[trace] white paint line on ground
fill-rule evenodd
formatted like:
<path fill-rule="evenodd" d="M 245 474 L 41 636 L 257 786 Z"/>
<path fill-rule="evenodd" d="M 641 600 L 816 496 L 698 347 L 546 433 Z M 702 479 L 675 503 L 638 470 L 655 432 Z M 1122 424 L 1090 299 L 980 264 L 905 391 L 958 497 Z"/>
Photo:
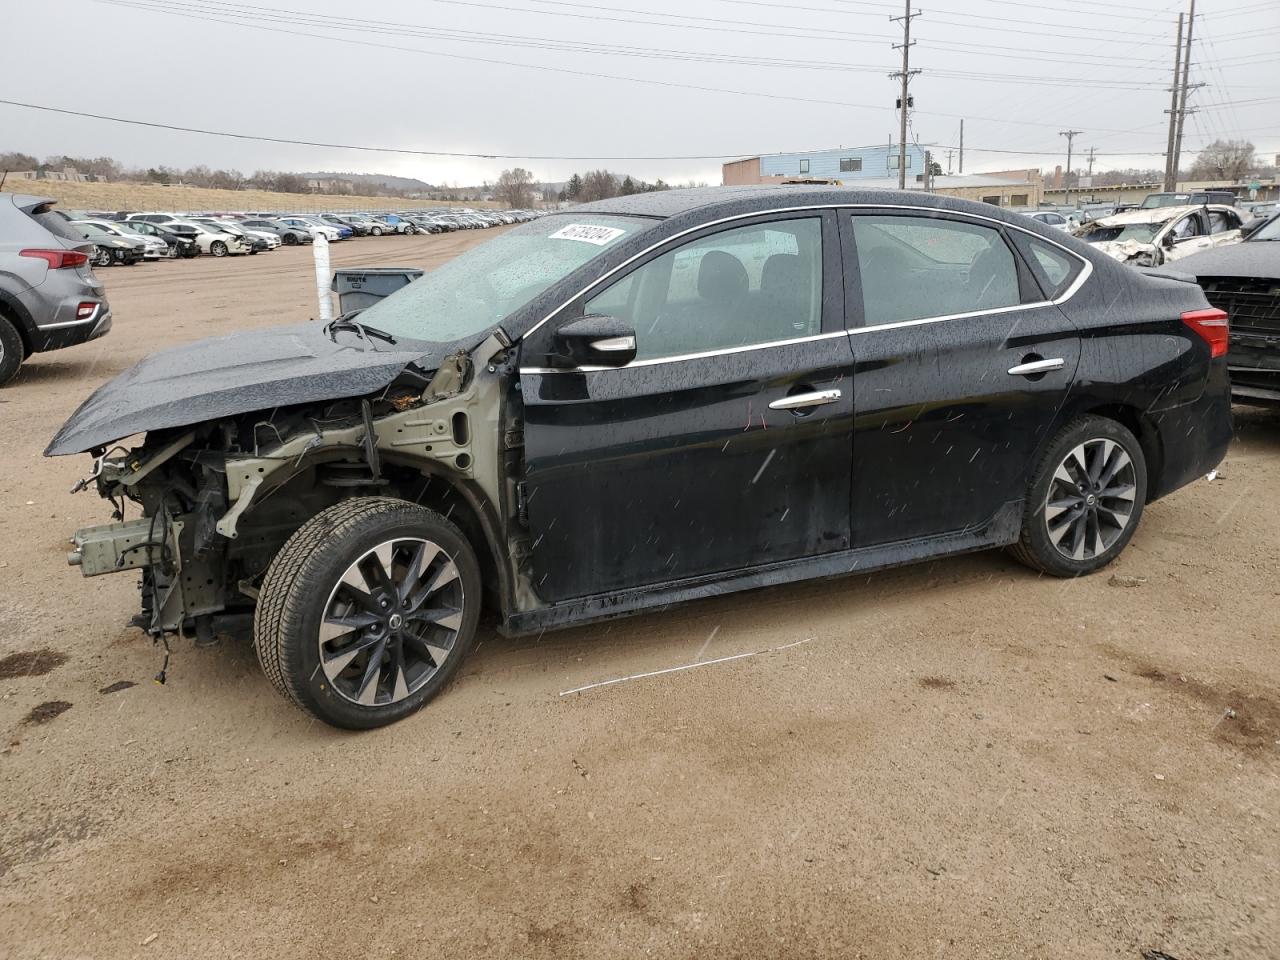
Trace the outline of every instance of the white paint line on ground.
<path fill-rule="evenodd" d="M 561 697 L 586 691 L 595 688 L 609 686 L 635 680 L 648 678 L 741 659 L 784 650 L 810 642 L 814 638 L 807 638 L 803 640 L 768 649 L 737 654 L 710 660 L 697 662 L 659 670 L 641 673 L 589 684 L 561 692 Z"/>

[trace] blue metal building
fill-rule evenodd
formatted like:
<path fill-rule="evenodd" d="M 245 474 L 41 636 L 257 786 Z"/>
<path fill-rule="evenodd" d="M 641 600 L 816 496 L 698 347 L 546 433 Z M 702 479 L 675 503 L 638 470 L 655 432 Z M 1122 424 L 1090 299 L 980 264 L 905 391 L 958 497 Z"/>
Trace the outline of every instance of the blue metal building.
<path fill-rule="evenodd" d="M 872 146 L 846 147 L 821 150 L 773 154 L 725 164 L 725 183 L 769 182 L 764 178 L 774 177 L 836 179 L 849 183 L 864 179 L 896 178 L 898 173 L 898 149 L 896 145 L 881 144 Z M 907 175 L 910 180 L 923 171 L 925 149 L 909 144 L 907 148 Z"/>
<path fill-rule="evenodd" d="M 898 173 L 899 150 L 896 145 L 877 145 L 769 155 L 760 157 L 760 176 L 801 176 L 850 180 L 895 177 Z M 906 152 L 907 174 L 912 177 L 923 170 L 924 152 L 922 148 L 909 144 Z"/>

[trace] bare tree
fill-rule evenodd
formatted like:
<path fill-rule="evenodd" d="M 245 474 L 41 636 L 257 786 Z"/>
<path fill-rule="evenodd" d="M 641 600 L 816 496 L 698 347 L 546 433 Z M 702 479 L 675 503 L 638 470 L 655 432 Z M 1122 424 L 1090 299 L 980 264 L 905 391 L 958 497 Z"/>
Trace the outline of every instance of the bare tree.
<path fill-rule="evenodd" d="M 1191 173 L 1193 179 L 1206 179 L 1236 181 L 1251 169 L 1254 163 L 1254 144 L 1243 140 L 1215 140 L 1203 149 L 1198 156 L 1192 168 Z"/>
<path fill-rule="evenodd" d="M 534 196 L 534 179 L 532 173 L 522 168 L 518 167 L 513 169 L 503 171 L 497 180 L 494 190 L 495 197 L 512 208 L 526 208 L 532 205 Z"/>
<path fill-rule="evenodd" d="M 583 202 L 588 202 L 616 197 L 619 192 L 619 182 L 615 175 L 606 170 L 589 171 L 583 178 L 580 191 L 576 199 Z"/>

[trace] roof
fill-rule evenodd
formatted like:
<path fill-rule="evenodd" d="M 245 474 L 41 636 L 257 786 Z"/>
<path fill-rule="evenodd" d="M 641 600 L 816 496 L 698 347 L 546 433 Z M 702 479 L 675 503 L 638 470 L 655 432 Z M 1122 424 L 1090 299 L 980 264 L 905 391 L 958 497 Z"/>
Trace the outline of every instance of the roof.
<path fill-rule="evenodd" d="M 1224 205 L 1182 205 L 1162 207 L 1132 209 L 1095 221 L 1101 226 L 1119 226 L 1129 224 L 1147 224 L 1164 223 L 1193 211 L 1202 209 L 1225 210 L 1235 208 Z"/>
<path fill-rule="evenodd" d="M 877 181 L 860 181 L 854 186 L 839 187 L 827 185 L 773 184 L 738 186 L 723 186 L 651 192 L 588 203 L 559 212 L 595 213 L 667 218 L 709 207 L 742 208 L 732 212 L 745 212 L 751 209 L 769 209 L 790 206 L 855 204 L 894 204 L 909 198 L 910 204 L 954 209 L 956 204 L 966 207 L 976 201 L 963 201 L 943 195 L 925 193 L 918 188 L 905 192 L 896 191 L 896 180 L 892 188 Z M 983 214 L 989 216 L 1000 208 L 984 205 Z"/>

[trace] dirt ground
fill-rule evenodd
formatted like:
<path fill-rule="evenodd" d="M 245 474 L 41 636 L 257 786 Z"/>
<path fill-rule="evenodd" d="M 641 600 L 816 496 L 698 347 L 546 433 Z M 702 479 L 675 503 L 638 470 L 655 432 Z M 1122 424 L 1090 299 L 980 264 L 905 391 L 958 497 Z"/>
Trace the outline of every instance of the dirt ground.
<path fill-rule="evenodd" d="M 105 270 L 117 328 L 100 342 L 35 358 L 0 396 L 0 490 L 5 548 L 0 561 L 0 957 L 349 957 L 1134 958 L 1151 949 L 1182 960 L 1277 957 L 1280 921 L 1280 415 L 1237 408 L 1238 438 L 1219 473 L 1149 507 L 1136 538 L 1113 569 L 1075 582 L 1040 579 L 996 552 L 879 574 L 736 595 L 615 623 L 513 641 L 485 634 L 454 685 L 418 716 L 383 731 L 348 735 L 312 722 L 272 692 L 248 646 L 227 641 L 207 651 L 176 644 L 164 686 L 153 683 L 162 652 L 124 622 L 137 608 L 133 575 L 84 579 L 63 560 L 72 530 L 107 518 L 95 494 L 67 495 L 88 458 L 43 460 L 43 445 L 90 389 L 159 346 L 310 316 L 310 252 L 286 248 L 242 262 L 203 260 Z M 485 235 L 355 240 L 335 248 L 335 262 L 432 265 L 483 239 Z M 758 651 L 757 655 L 563 695 L 584 684 Z"/>

